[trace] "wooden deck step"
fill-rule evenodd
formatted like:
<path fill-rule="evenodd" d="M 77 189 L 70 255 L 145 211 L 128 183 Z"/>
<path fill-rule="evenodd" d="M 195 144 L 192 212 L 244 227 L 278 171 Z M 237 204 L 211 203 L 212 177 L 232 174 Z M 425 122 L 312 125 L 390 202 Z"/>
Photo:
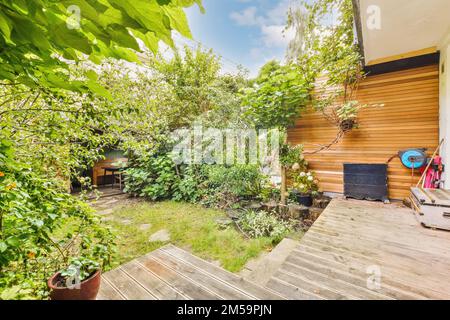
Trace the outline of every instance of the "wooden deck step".
<path fill-rule="evenodd" d="M 252 282 L 265 287 L 267 283 L 273 275 L 281 266 L 286 259 L 292 252 L 295 248 L 299 246 L 300 242 L 296 240 L 286 238 L 278 244 L 271 252 L 258 258 L 255 260 L 248 263 L 240 274 L 246 279 Z"/>
<path fill-rule="evenodd" d="M 268 299 L 277 300 L 284 298 L 271 290 L 252 283 L 240 277 L 201 259 L 187 252 L 172 245 L 168 245 L 145 256 L 135 260 L 103 275 L 102 284 L 98 298 L 100 300 L 182 300 L 186 299 L 201 300 L 247 300 Z"/>

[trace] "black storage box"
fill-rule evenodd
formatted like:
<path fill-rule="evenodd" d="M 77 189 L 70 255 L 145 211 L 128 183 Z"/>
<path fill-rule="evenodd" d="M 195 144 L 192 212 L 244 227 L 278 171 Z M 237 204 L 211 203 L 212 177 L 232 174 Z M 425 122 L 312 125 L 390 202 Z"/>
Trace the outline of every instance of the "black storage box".
<path fill-rule="evenodd" d="M 388 195 L 388 168 L 387 164 L 352 164 L 348 163 L 344 165 L 344 195 L 348 198 L 353 198 L 361 200 L 379 200 L 385 202 L 389 202 Z"/>

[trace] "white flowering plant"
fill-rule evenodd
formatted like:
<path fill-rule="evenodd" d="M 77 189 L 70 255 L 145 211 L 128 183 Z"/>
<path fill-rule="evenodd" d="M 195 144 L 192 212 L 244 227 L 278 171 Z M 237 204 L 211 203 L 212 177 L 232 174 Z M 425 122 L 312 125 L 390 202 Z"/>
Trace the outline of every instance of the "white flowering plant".
<path fill-rule="evenodd" d="M 303 171 L 298 173 L 293 176 L 293 189 L 294 189 L 303 194 L 309 194 L 314 195 L 318 193 L 319 189 L 318 183 L 319 183 L 313 172 L 307 172 Z"/>

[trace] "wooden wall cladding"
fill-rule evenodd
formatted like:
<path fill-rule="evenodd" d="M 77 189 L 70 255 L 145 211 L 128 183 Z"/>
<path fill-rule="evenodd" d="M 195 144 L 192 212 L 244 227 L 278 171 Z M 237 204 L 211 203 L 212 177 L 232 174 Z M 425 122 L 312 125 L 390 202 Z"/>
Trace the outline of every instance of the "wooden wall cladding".
<path fill-rule="evenodd" d="M 357 98 L 361 103 L 384 103 L 385 107 L 375 107 L 361 111 L 359 121 L 359 128 L 346 135 L 343 141 L 328 150 L 306 157 L 310 164 L 310 169 L 316 172 L 322 191 L 343 193 L 343 163 L 385 163 L 395 154 L 399 151 L 411 148 L 427 148 L 431 155 L 437 147 L 439 142 L 439 69 L 438 65 L 419 68 L 367 77 L 359 86 Z M 297 121 L 295 127 L 288 131 L 288 139 L 291 144 L 303 144 L 306 151 L 316 151 L 319 145 L 325 145 L 329 143 L 335 138 L 337 131 L 321 114 L 310 110 Z M 389 165 L 389 195 L 391 199 L 402 199 L 409 195 L 410 186 L 418 181 L 420 175 L 417 171 L 413 179 L 411 170 L 404 168 L 397 156 Z"/>

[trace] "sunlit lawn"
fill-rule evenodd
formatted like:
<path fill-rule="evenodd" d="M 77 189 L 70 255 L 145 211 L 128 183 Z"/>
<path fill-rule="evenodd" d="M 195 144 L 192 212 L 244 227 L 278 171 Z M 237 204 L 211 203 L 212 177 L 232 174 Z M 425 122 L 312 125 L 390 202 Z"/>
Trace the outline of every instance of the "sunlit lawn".
<path fill-rule="evenodd" d="M 113 211 L 105 223 L 110 226 L 117 236 L 117 252 L 114 262 L 115 266 L 124 263 L 146 254 L 166 244 L 161 242 L 153 243 L 149 241 L 150 236 L 156 232 L 165 229 L 169 231 L 171 238 L 170 243 L 190 251 L 194 254 L 209 261 L 219 261 L 222 267 L 233 272 L 239 272 L 249 260 L 256 257 L 265 250 L 271 250 L 273 246 L 272 238 L 248 239 L 239 233 L 233 226 L 223 229 L 216 222 L 217 218 L 226 217 L 223 211 L 208 209 L 198 206 L 189 204 L 170 202 L 152 203 L 140 201 L 131 201 Z M 144 224 L 151 225 L 146 231 L 141 228 Z"/>

